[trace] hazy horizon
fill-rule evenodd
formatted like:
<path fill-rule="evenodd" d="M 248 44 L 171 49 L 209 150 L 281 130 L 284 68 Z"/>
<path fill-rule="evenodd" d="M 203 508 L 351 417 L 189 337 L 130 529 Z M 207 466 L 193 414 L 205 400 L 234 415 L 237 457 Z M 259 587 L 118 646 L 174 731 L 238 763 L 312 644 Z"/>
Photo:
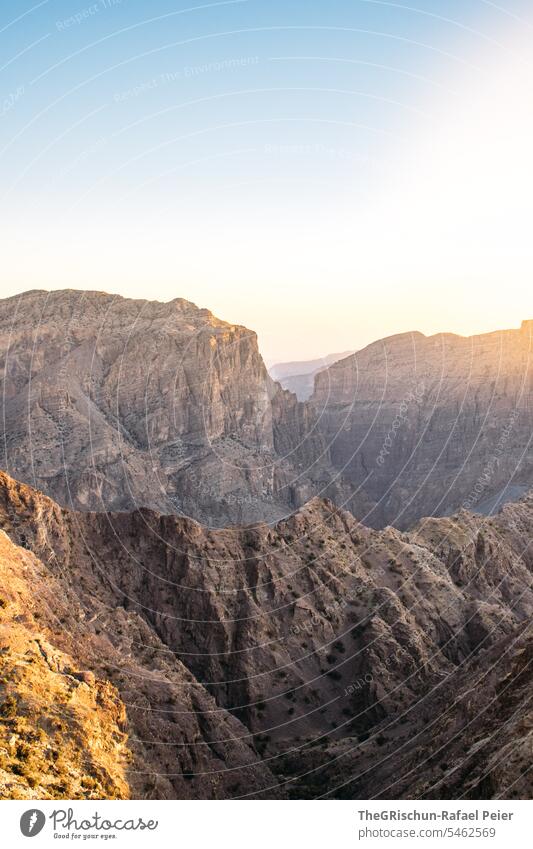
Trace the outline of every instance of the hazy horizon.
<path fill-rule="evenodd" d="M 514 324 L 507 326 L 482 327 L 470 333 L 453 330 L 448 327 L 441 327 L 437 329 L 425 330 L 421 327 L 409 326 L 383 333 L 371 338 L 361 337 L 363 341 L 353 340 L 353 344 L 333 350 L 320 348 L 320 339 L 316 341 L 317 349 L 310 349 L 305 344 L 301 347 L 303 351 L 311 350 L 311 355 L 299 356 L 296 349 L 296 356 L 290 356 L 283 358 L 268 356 L 265 352 L 260 335 L 258 333 L 258 347 L 268 370 L 277 365 L 294 362 L 304 362 L 323 359 L 338 352 L 343 357 L 342 350 L 359 351 L 371 343 L 402 333 L 421 333 L 425 336 L 432 336 L 441 333 L 452 333 L 462 336 L 472 336 L 501 331 L 518 330 L 524 321 L 533 320 L 533 314 L 520 316 Z M 98 289 L 94 287 L 84 289 L 73 286 L 66 287 L 46 288 L 41 287 L 40 291 L 50 292 L 65 290 L 82 291 L 100 291 L 108 295 L 129 298 L 144 299 L 139 294 Z M 238 321 L 233 321 L 225 315 L 215 312 L 209 304 L 200 303 L 190 298 L 184 298 L 191 302 L 200 309 L 208 309 L 219 319 L 228 323 L 241 325 L 253 332 L 257 332 L 255 328 Z M 167 299 L 146 296 L 146 300 L 169 302 L 175 298 L 180 298 L 184 297 L 178 293 Z M 5 297 L 13 297 L 34 290 L 39 290 L 39 287 L 31 287 L 15 292 Z"/>
<path fill-rule="evenodd" d="M 0 146 L 4 208 L 4 296 L 32 288 L 101 289 L 133 297 L 187 298 L 228 321 L 256 330 L 263 355 L 269 362 L 312 359 L 404 331 L 474 333 L 514 327 L 533 314 L 531 221 L 533 122 L 528 106 L 533 79 L 528 40 L 533 24 L 533 8 L 524 0 L 509 0 L 504 9 L 483 0 L 466 5 L 456 0 L 427 0 L 421 9 L 375 0 L 337 0 L 319 9 L 302 2 L 221 2 L 176 10 L 171 2 L 155 0 L 147 17 L 140 4 L 126 0 L 94 4 L 95 12 L 76 18 L 72 2 L 43 2 L 11 21 L 5 9 L 0 15 L 0 38 L 10 45 L 4 68 L 3 141 Z"/>

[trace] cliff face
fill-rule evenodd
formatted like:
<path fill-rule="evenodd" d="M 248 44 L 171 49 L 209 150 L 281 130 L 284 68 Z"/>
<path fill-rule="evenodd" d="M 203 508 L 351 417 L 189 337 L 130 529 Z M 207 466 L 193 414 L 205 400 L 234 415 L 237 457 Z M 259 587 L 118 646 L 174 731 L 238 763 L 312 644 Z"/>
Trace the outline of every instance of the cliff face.
<path fill-rule="evenodd" d="M 94 292 L 33 292 L 0 303 L 0 349 L 4 403 L 4 465 L 26 481 L 35 482 L 68 508 L 0 472 L 0 725 L 0 795 L 24 798 L 209 798 L 337 795 L 408 797 L 530 796 L 531 716 L 528 700 L 531 658 L 533 497 L 528 495 L 489 520 L 480 514 L 492 500 L 523 492 L 531 486 L 532 383 L 529 363 L 532 322 L 515 331 L 476 337 L 404 335 L 375 344 L 318 375 L 311 403 L 302 403 L 269 380 L 253 335 L 179 299 L 168 304 L 125 300 Z M 345 505 L 377 527 L 391 522 L 412 530 L 372 529 L 343 509 Z M 423 514 L 446 514 L 463 502 L 472 510 L 412 523 Z M 51 753 L 58 748 L 65 754 L 57 763 Z"/>
<path fill-rule="evenodd" d="M 231 325 L 179 298 L 169 303 L 132 300 L 97 292 L 62 291 L 49 293 L 38 291 L 0 301 L 0 373 L 3 390 L 3 468 L 17 478 L 40 488 L 61 503 L 80 510 L 129 510 L 143 505 L 163 512 L 189 516 L 216 527 L 262 520 L 274 522 L 332 484 L 337 491 L 324 440 L 314 421 L 314 414 L 270 379 L 259 353 L 255 334 L 239 326 Z"/>
<path fill-rule="evenodd" d="M 355 487 L 363 486 L 374 506 L 365 519 L 376 527 L 391 524 L 405 528 L 422 515 L 445 515 L 461 506 L 482 512 L 490 511 L 498 504 L 518 497 L 530 487 L 533 479 L 533 449 L 530 441 L 533 430 L 533 322 L 524 322 L 520 330 L 506 331 L 465 338 L 449 334 L 426 337 L 419 333 L 404 334 L 379 341 L 318 374 L 311 403 L 320 423 L 322 433 L 330 448 L 331 461 Z"/>
<path fill-rule="evenodd" d="M 40 488 L 61 503 L 79 510 L 130 510 L 140 506 L 191 517 L 213 527 L 279 520 L 316 495 L 329 497 L 370 525 L 408 527 L 422 515 L 445 515 L 462 505 L 483 513 L 526 492 L 532 480 L 533 381 L 530 363 L 532 322 L 525 322 L 522 329 L 467 338 L 444 334 L 428 338 L 416 332 L 380 341 L 318 373 L 313 398 L 305 404 L 270 379 L 259 353 L 255 333 L 227 323 L 179 298 L 169 303 L 129 300 L 96 292 L 30 292 L 0 302 L 0 370 L 3 394 L 3 467 L 14 476 Z"/>
<path fill-rule="evenodd" d="M 3 475 L 0 480 L 0 525 L 12 541 L 33 552 L 41 575 L 23 578 L 34 588 L 31 602 L 47 624 L 46 639 L 75 659 L 78 669 L 89 669 L 115 686 L 126 709 L 133 765 L 129 775 L 131 795 L 204 798 L 289 793 L 299 796 L 343 793 L 342 786 L 361 774 L 361 762 L 368 767 L 357 784 L 357 794 L 367 798 L 386 774 L 380 771 L 384 745 L 390 747 L 390 772 L 404 797 L 419 791 L 420 776 L 411 766 L 420 755 L 416 747 L 422 737 L 431 753 L 428 788 L 449 769 L 466 770 L 473 754 L 480 770 L 471 778 L 471 793 L 480 792 L 485 766 L 498 757 L 497 746 L 520 744 L 531 717 L 525 697 L 509 701 L 503 682 L 518 668 L 524 693 L 529 681 L 523 659 L 532 640 L 528 629 L 533 611 L 532 568 L 533 499 L 527 498 L 490 520 L 464 512 L 455 517 L 425 521 L 408 534 L 368 529 L 328 501 L 317 499 L 278 526 L 208 531 L 195 522 L 144 510 L 126 514 L 74 513 Z M 478 699 L 471 696 L 471 681 L 489 681 L 503 708 L 483 716 Z M 525 753 L 497 774 L 491 792 L 504 792 L 519 775 Z M 494 748 L 484 734 L 511 720 Z M 450 723 L 440 718 L 451 691 L 455 697 Z M 454 779 L 444 785 L 449 796 L 461 795 L 464 787 Z M 463 749 L 456 746 L 452 729 L 463 728 Z M 517 789 L 520 796 L 531 789 L 525 776 Z"/>
<path fill-rule="evenodd" d="M 287 505 L 277 493 L 270 400 L 275 390 L 258 352 L 255 334 L 225 322 L 179 298 L 167 304 L 130 300 L 95 292 L 31 292 L 0 302 L 0 360 L 5 402 L 5 468 L 21 479 L 40 487 L 58 500 L 80 509 L 130 509 L 140 504 L 171 512 L 184 512 L 217 524 L 285 513 Z"/>
<path fill-rule="evenodd" d="M 90 550 L 80 536 L 70 538 L 65 516 L 76 525 L 76 514 L 65 513 L 39 492 L 1 476 L 0 589 L 0 794 L 2 798 L 220 798 L 264 790 L 267 796 L 277 795 L 277 781 L 257 757 L 249 731 L 218 704 L 140 615 L 129 608 L 127 599 L 116 605 L 112 590 L 91 595 L 101 575 L 100 565 L 92 567 Z M 82 523 L 78 529 L 91 537 L 91 545 L 99 542 L 83 524 L 86 514 L 77 514 Z M 77 565 L 69 557 L 76 549 L 81 558 Z"/>

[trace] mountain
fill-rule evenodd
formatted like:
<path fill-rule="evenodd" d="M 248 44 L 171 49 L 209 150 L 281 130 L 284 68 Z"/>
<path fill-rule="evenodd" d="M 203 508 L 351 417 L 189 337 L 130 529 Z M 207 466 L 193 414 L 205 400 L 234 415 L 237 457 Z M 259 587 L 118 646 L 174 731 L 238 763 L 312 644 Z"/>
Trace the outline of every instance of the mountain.
<path fill-rule="evenodd" d="M 530 765 L 532 716 L 530 706 L 533 594 L 533 495 L 489 519 L 463 511 L 456 516 L 421 521 L 410 533 L 367 528 L 330 501 L 316 498 L 289 518 L 276 524 L 214 530 L 187 519 L 143 509 L 127 513 L 77 512 L 61 507 L 39 492 L 2 474 L 0 478 L 0 636 L 5 674 L 0 685 L 0 793 L 19 798 L 92 798 L 105 796 L 162 798 L 307 797 L 316 795 L 460 798 L 525 797 L 531 792 Z M 53 760 L 54 749 L 73 739 L 60 763 Z M 96 725 L 94 741 L 88 729 L 88 716 Z"/>
<path fill-rule="evenodd" d="M 277 381 L 285 389 L 295 394 L 299 401 L 307 401 L 313 392 L 315 375 L 337 361 L 351 355 L 353 350 L 337 354 L 330 354 L 322 358 L 312 360 L 281 363 L 269 367 L 269 373 L 273 380 Z"/>
<path fill-rule="evenodd" d="M 159 638 L 153 628 L 122 597 L 122 604 L 115 604 L 112 591 L 95 591 L 102 579 L 101 564 L 93 564 L 89 544 L 98 547 L 104 542 L 91 529 L 91 514 L 70 514 L 36 491 L 1 475 L 0 480 L 0 638 L 2 673 L 0 680 L 0 795 L 4 798 L 224 798 L 277 785 L 273 775 L 259 761 L 246 728 L 217 705 L 207 691 Z"/>
<path fill-rule="evenodd" d="M 0 371 L 3 395 L 3 468 L 17 478 L 43 490 L 59 502 L 81 510 L 130 510 L 140 505 L 168 513 L 185 514 L 214 526 L 280 519 L 325 487 L 345 498 L 329 464 L 326 447 L 312 420 L 312 410 L 304 410 L 269 377 L 258 350 L 256 335 L 242 327 L 228 324 L 181 298 L 167 303 L 127 299 L 102 293 L 69 290 L 52 292 L 34 291 L 0 301 Z"/>
<path fill-rule="evenodd" d="M 240 526 L 262 520 L 272 525 L 316 496 L 329 498 L 375 528 L 393 525 L 406 530 L 423 515 L 448 515 L 461 507 L 487 514 L 528 492 L 533 480 L 533 381 L 530 363 L 532 322 L 524 322 L 522 328 L 466 338 L 450 334 L 407 333 L 381 340 L 317 372 L 312 397 L 306 403 L 270 378 L 259 352 L 254 332 L 227 323 L 182 298 L 166 303 L 126 299 L 104 293 L 68 291 L 36 291 L 0 301 L 0 371 L 3 393 L 3 468 L 14 477 L 39 488 L 60 503 L 78 510 L 132 510 L 139 506 L 190 517 L 212 527 Z"/>
<path fill-rule="evenodd" d="M 405 333 L 376 342 L 316 375 L 314 392 L 309 402 L 329 450 L 329 460 L 355 488 L 362 487 L 374 506 L 364 520 L 378 527 L 390 524 L 406 529 L 422 515 L 446 515 L 462 506 L 474 511 L 493 512 L 505 502 L 521 496 L 533 483 L 533 370 L 532 321 L 526 321 L 519 330 L 500 331 L 466 338 L 448 333 L 427 337 L 420 333 Z"/>
<path fill-rule="evenodd" d="M 23 481 L 0 472 L 0 796 L 7 798 L 373 798 L 530 798 L 532 652 L 533 497 L 531 487 L 532 382 L 529 362 L 533 321 L 518 330 L 477 336 L 402 334 L 369 346 L 318 373 L 310 402 L 303 403 L 267 375 L 254 334 L 180 299 L 164 304 L 118 298 L 101 292 L 32 292 L 0 302 L 0 363 L 3 391 L 4 467 Z"/>

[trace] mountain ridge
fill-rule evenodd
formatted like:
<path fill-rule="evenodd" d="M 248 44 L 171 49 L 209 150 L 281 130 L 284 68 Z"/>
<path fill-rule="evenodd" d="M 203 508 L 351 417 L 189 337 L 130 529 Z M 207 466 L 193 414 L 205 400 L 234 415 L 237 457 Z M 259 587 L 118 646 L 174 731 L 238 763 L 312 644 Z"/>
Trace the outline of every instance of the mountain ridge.
<path fill-rule="evenodd" d="M 533 473 L 533 451 L 531 440 L 533 417 L 532 322 L 524 321 L 520 328 L 467 337 L 450 334 L 400 334 L 374 343 L 317 375 L 310 403 L 320 420 L 322 434 L 330 448 L 330 461 L 354 487 L 363 485 L 369 500 L 376 503 L 367 520 L 379 527 L 392 523 L 405 529 L 424 513 L 445 515 L 464 504 L 475 510 L 477 504 L 517 487 L 530 485 Z"/>
<path fill-rule="evenodd" d="M 167 304 L 116 297 L 108 294 L 61 291 L 34 293 L 0 303 L 0 327 L 5 418 L 4 467 L 22 479 L 46 489 L 56 499 L 85 510 L 92 507 L 130 509 L 140 502 L 164 510 L 186 511 L 222 525 L 262 514 L 285 513 L 291 504 L 283 491 L 291 472 L 275 454 L 269 400 L 276 391 L 259 356 L 255 333 L 223 321 L 179 298 Z"/>
<path fill-rule="evenodd" d="M 330 501 L 316 498 L 291 517 L 273 526 L 210 530 L 189 519 L 159 515 L 145 508 L 132 513 L 75 513 L 2 473 L 0 477 L 0 527 L 33 566 L 26 574 L 16 557 L 0 553 L 14 577 L 2 582 L 0 620 L 23 614 L 30 633 L 44 633 L 57 650 L 70 653 L 77 665 L 115 688 L 127 711 L 123 723 L 133 764 L 125 772 L 129 796 L 163 798 L 283 797 L 287 792 L 301 799 L 327 793 L 343 797 L 343 785 L 369 799 L 393 772 L 401 799 L 419 793 L 423 774 L 410 775 L 412 758 L 419 758 L 419 738 L 431 755 L 429 777 L 444 762 L 437 748 L 443 746 L 459 775 L 474 756 L 479 767 L 470 771 L 471 793 L 486 793 L 481 778 L 486 762 L 482 744 L 486 730 L 469 693 L 473 674 L 502 682 L 531 643 L 533 494 L 490 520 L 465 512 L 453 517 L 422 520 L 408 535 L 390 527 L 380 532 L 365 527 Z M 518 782 L 531 742 L 520 729 L 531 720 L 525 700 L 502 707 L 501 724 L 515 717 L 510 743 L 520 753 L 490 788 L 491 796 L 506 792 L 506 780 Z M 454 686 L 453 728 L 463 728 L 463 749 L 458 750 L 444 722 L 432 740 L 430 717 L 443 715 L 442 701 Z M 463 792 L 464 785 L 450 782 L 446 791 L 452 799 Z M 498 674 L 489 671 L 486 660 L 499 656 Z M 17 583 L 27 588 L 17 601 L 12 594 Z M 519 785 L 521 797 L 530 790 L 525 776 Z M 367 778 L 359 780 L 361 762 L 368 764 Z M 386 752 L 392 773 L 380 765 Z M 87 778 L 94 778 L 94 766 L 86 766 Z M 83 779 L 78 766 L 70 781 Z M 490 761 L 492 737 L 484 744 Z"/>

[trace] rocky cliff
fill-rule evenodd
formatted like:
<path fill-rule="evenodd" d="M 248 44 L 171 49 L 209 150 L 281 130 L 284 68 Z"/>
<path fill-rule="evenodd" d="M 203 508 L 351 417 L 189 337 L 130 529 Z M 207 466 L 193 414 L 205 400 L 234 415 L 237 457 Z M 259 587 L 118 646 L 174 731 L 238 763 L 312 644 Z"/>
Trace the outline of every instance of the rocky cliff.
<path fill-rule="evenodd" d="M 526 695 L 531 682 L 527 659 L 531 652 L 533 499 L 529 496 L 491 520 L 464 511 L 453 517 L 423 521 L 409 534 L 368 529 L 328 500 L 315 499 L 295 515 L 274 526 L 209 531 L 194 521 L 145 510 L 114 514 L 69 511 L 5 475 L 0 478 L 0 525 L 23 560 L 6 555 L 11 572 L 0 591 L 8 603 L 0 612 L 6 617 L 16 590 L 16 622 L 22 615 L 31 634 L 68 656 L 74 673 L 90 671 L 125 707 L 116 742 L 129 750 L 132 760 L 124 775 L 130 795 L 197 798 L 340 795 L 425 795 L 527 795 L 532 787 L 524 768 L 531 749 L 531 714 Z M 492 699 L 483 711 L 479 695 L 484 687 Z M 424 751 L 424 770 L 414 769 Z"/>
<path fill-rule="evenodd" d="M 167 303 L 131 300 L 96 292 L 36 292 L 0 301 L 0 370 L 3 394 L 3 468 L 18 478 L 42 489 L 57 501 L 78 510 L 131 510 L 140 506 L 191 517 L 213 527 L 278 521 L 316 496 L 328 497 L 374 527 L 393 525 L 405 529 L 423 515 L 445 515 L 462 506 L 486 514 L 527 491 L 533 479 L 533 381 L 530 360 L 533 322 L 524 322 L 521 329 L 466 338 L 448 334 L 426 337 L 419 333 L 404 334 L 377 342 L 318 373 L 311 401 L 304 403 L 272 381 L 263 364 L 254 332 L 222 321 L 181 298 Z"/>
<path fill-rule="evenodd" d="M 502 503 L 519 498 L 533 483 L 533 322 L 524 322 L 520 330 L 503 331 L 466 338 L 447 333 L 429 337 L 414 332 L 384 339 L 339 362 L 317 376 L 311 404 L 335 466 L 355 488 L 362 486 L 374 505 L 364 519 L 377 527 L 392 524 L 404 528 L 423 515 L 445 515 L 462 506 L 480 512 L 494 512 Z"/>
<path fill-rule="evenodd" d="M 264 789 L 267 796 L 277 795 L 277 781 L 257 756 L 251 735 L 241 723 L 222 708 L 126 600 L 116 605 L 112 591 L 90 596 L 101 575 L 88 545 L 100 545 L 81 513 L 79 531 L 87 536 L 86 542 L 69 538 L 68 523 L 76 521 L 76 514 L 65 513 L 46 497 L 3 476 L 0 483 L 2 506 L 0 545 L 0 796 L 6 798 L 223 798 Z M 77 548 L 81 558 L 77 567 L 67 554 Z"/>
<path fill-rule="evenodd" d="M 179 298 L 169 303 L 130 300 L 97 292 L 60 291 L 56 292 L 33 291 L 0 302 L 0 368 L 3 396 L 3 467 L 17 478 L 43 489 L 58 501 L 77 509 L 112 510 L 149 506 L 164 512 L 190 515 L 209 524 L 222 525 L 280 518 L 317 490 L 299 459 L 303 434 L 290 432 L 290 423 L 284 427 L 283 443 L 288 457 L 275 445 L 272 402 L 280 388 L 268 376 L 252 331 L 218 320 L 209 312 Z M 322 453 L 315 444 L 313 457 Z"/>
<path fill-rule="evenodd" d="M 531 794 L 531 711 L 528 705 L 531 654 L 533 498 L 530 494 L 487 519 L 494 504 L 525 493 L 531 486 L 532 381 L 529 363 L 532 327 L 472 338 L 405 334 L 370 346 L 318 375 L 312 400 L 305 404 L 270 380 L 252 334 L 180 299 L 167 304 L 128 300 L 94 292 L 32 292 L 0 303 L 0 368 L 2 373 L 4 467 L 48 494 L 0 474 L 0 795 L 12 798 L 208 798 L 308 796 L 526 798 Z"/>

